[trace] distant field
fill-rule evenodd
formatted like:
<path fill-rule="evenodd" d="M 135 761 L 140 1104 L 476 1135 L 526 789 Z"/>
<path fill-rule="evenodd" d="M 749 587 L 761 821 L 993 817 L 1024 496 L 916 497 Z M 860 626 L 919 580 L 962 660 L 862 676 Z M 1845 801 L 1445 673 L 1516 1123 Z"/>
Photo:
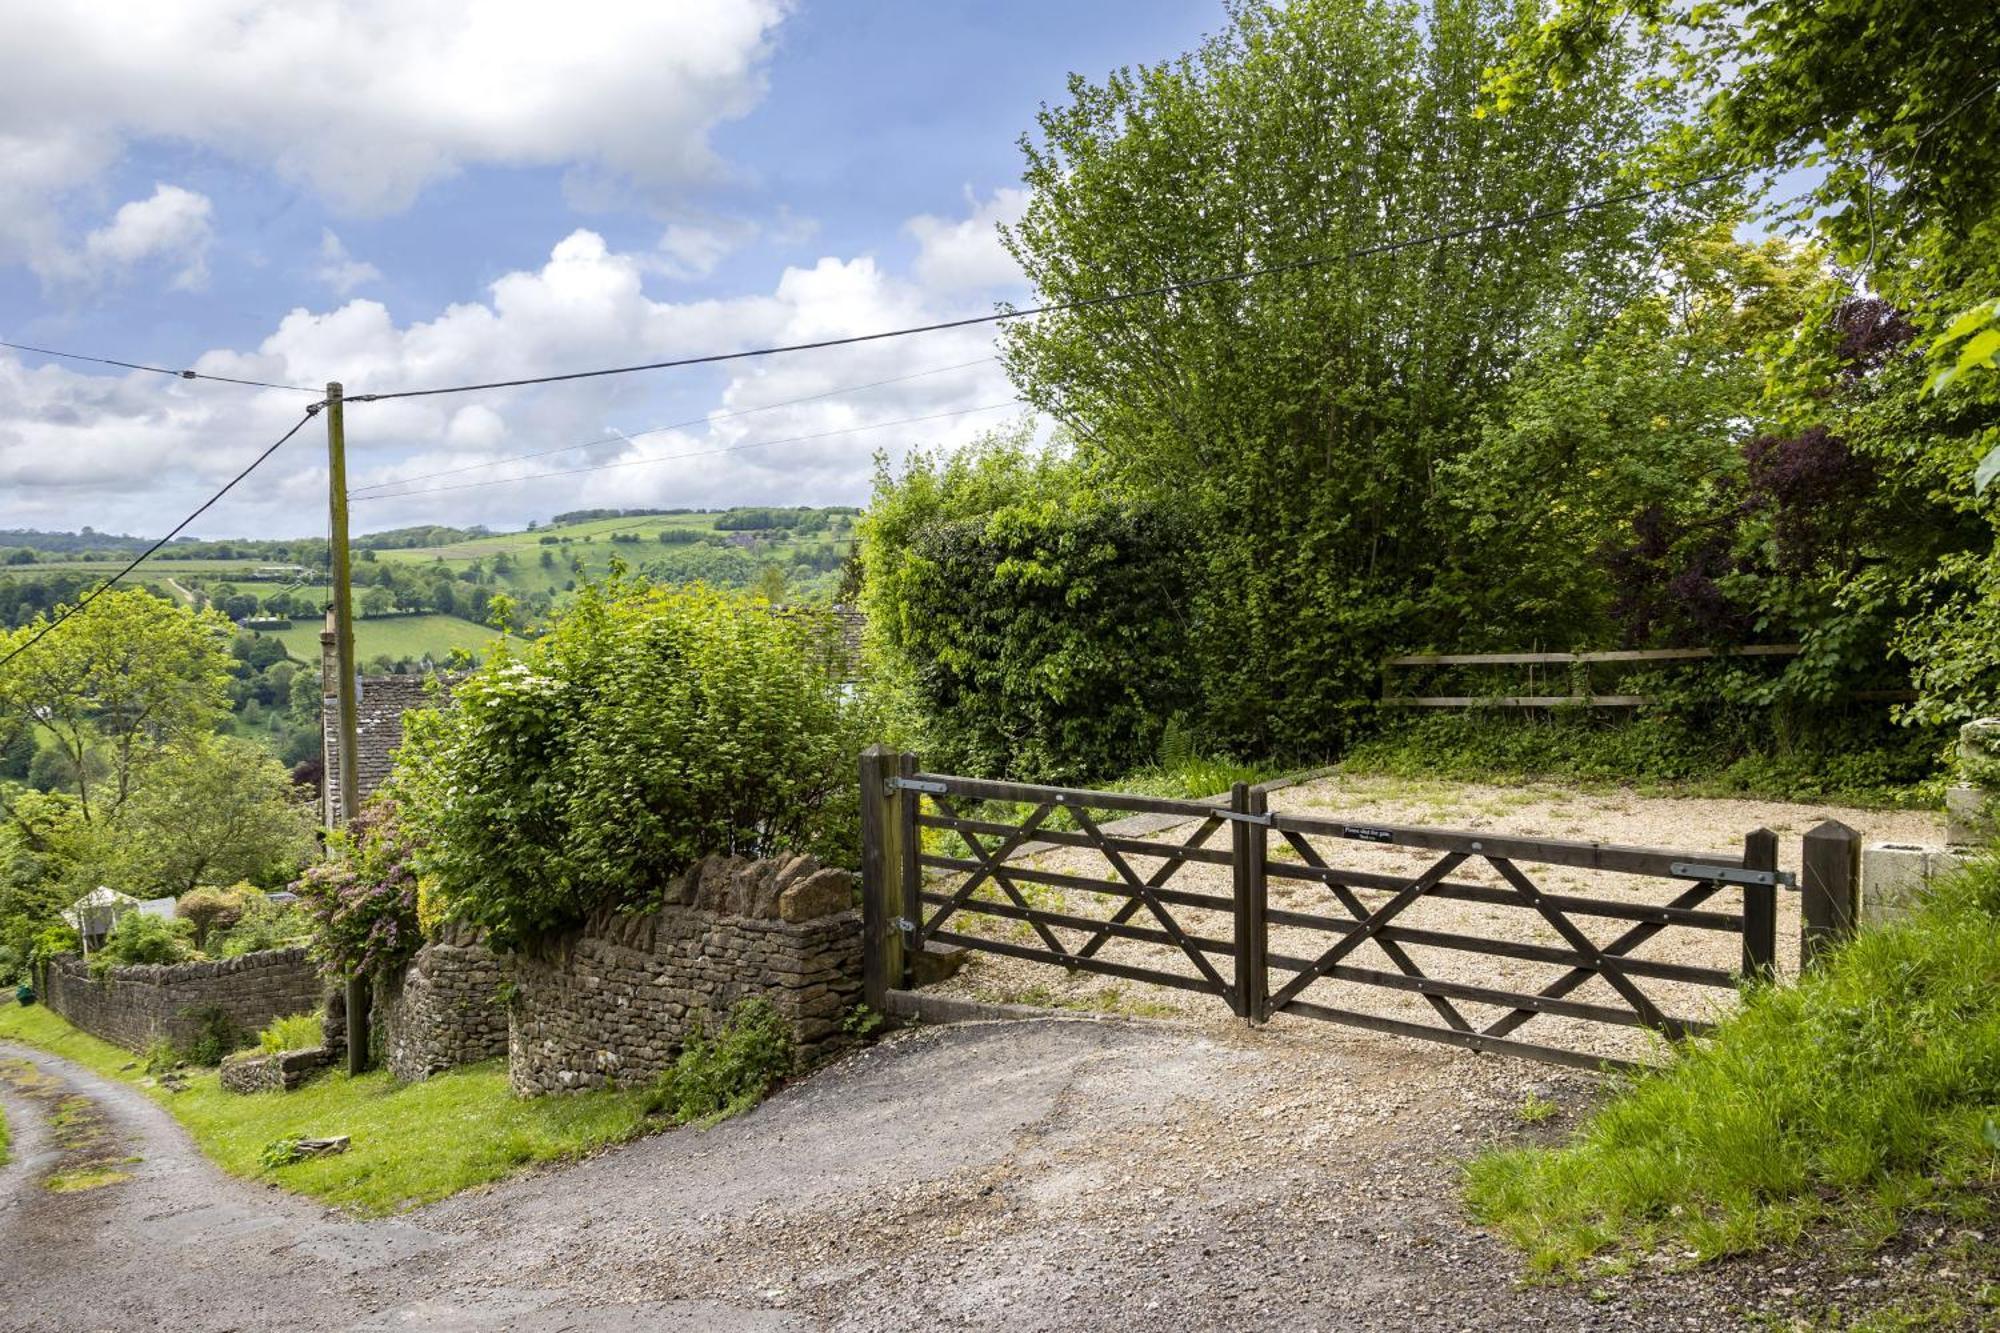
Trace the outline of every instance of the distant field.
<path fill-rule="evenodd" d="M 182 574 L 242 578 L 259 567 L 273 563 L 267 560 L 227 560 L 213 559 L 163 560 L 157 559 L 142 567 L 151 578 L 162 578 Z M 47 559 L 33 565 L 4 567 L 4 572 L 29 576 L 54 573 L 79 573 L 110 574 L 122 569 L 130 560 L 86 560 L 74 561 Z"/>
<path fill-rule="evenodd" d="M 569 538 L 580 544 L 585 537 L 607 540 L 612 533 L 634 533 L 649 541 L 657 541 L 657 533 L 666 527 L 709 531 L 719 514 L 665 515 L 597 520 L 520 532 L 498 534 L 438 547 L 377 551 L 377 559 L 427 563 L 440 557 L 453 563 L 490 558 L 505 551 L 518 559 L 524 555 L 535 558 L 544 547 L 539 538 L 546 536 Z"/>
<path fill-rule="evenodd" d="M 396 659 L 430 656 L 436 661 L 458 646 L 484 657 L 498 636 L 494 630 L 454 616 L 427 614 L 360 619 L 356 621 L 356 657 L 364 666 L 369 659 L 385 654 Z M 304 663 L 318 663 L 321 652 L 321 623 L 316 621 L 295 620 L 290 629 L 258 632 L 260 637 L 275 637 L 283 644 L 289 656 Z"/>

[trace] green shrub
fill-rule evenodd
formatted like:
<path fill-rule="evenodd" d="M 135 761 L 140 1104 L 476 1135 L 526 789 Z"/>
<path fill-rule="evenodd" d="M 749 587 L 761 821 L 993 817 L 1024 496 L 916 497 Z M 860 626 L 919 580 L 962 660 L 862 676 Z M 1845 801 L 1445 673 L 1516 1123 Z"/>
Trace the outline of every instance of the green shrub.
<path fill-rule="evenodd" d="M 1791 986 L 1757 988 L 1713 1036 L 1683 1046 L 1670 1066 L 1630 1081 L 1562 1147 L 1492 1152 L 1469 1165 L 1468 1197 L 1476 1216 L 1525 1249 L 1537 1270 L 1571 1270 L 1589 1255 L 1618 1246 L 1690 1250 L 1702 1259 L 1798 1239 L 1814 1224 L 1839 1223 L 1885 1239 L 1907 1208 L 1952 1203 L 1980 1212 L 2000 1165 L 2000 862 L 1988 859 L 1935 891 L 1932 901 L 1907 923 L 1860 934 Z"/>
<path fill-rule="evenodd" d="M 259 902 L 236 924 L 211 941 L 211 952 L 222 958 L 235 958 L 250 953 L 310 944 L 313 933 L 313 920 L 303 906 L 292 904 L 271 904 L 265 900 Z"/>
<path fill-rule="evenodd" d="M 149 964 L 169 964 L 187 960 L 193 952 L 189 939 L 192 932 L 189 923 L 169 920 L 134 910 L 119 917 L 108 934 L 104 944 L 92 955 L 91 966 L 94 975 L 101 976 L 114 966 Z"/>
<path fill-rule="evenodd" d="M 1774 726 L 1769 708 L 1720 704 L 1705 708 L 1610 717 L 1604 710 L 1560 709 L 1546 715 L 1521 714 L 1518 710 L 1470 710 L 1388 718 L 1382 731 L 1345 752 L 1344 768 L 1403 776 L 1465 780 L 1544 778 L 1637 784 L 1681 784 L 1715 792 L 1809 801 L 1840 799 L 1865 804 L 1933 808 L 1942 795 L 1937 758 L 1945 739 L 1935 728 L 1897 729 L 1879 717 L 1856 720 L 1844 728 L 1820 728 L 1809 742 L 1791 741 Z"/>
<path fill-rule="evenodd" d="M 182 1057 L 190 1064 L 212 1066 L 219 1064 L 222 1059 L 245 1045 L 244 1034 L 226 1010 L 218 1006 L 207 1006 L 187 1011 L 185 1015 L 195 1021 L 196 1033 L 181 1048 Z"/>
<path fill-rule="evenodd" d="M 688 1039 L 674 1065 L 649 1092 L 647 1113 L 669 1115 L 679 1124 L 725 1119 L 753 1106 L 795 1069 L 795 1035 L 789 1022 L 766 1001 L 753 998 L 736 1005 L 719 1031 L 711 1035 L 703 1028 Z"/>
<path fill-rule="evenodd" d="M 191 923 L 194 934 L 194 947 L 198 950 L 206 949 L 211 932 L 229 930 L 253 910 L 253 903 L 261 901 L 263 895 L 246 881 L 229 887 L 200 886 L 182 895 L 175 904 L 175 916 Z"/>
<path fill-rule="evenodd" d="M 271 1054 L 320 1047 L 325 1042 L 320 1016 L 311 1012 L 276 1018 L 259 1033 L 258 1046 L 264 1053 Z"/>
<path fill-rule="evenodd" d="M 329 974 L 346 977 L 393 972 L 421 947 L 417 879 L 412 863 L 412 847 L 392 798 L 378 794 L 348 826 L 329 834 L 326 859 L 309 869 L 299 885 L 300 904 L 310 927 L 314 957 Z"/>
<path fill-rule="evenodd" d="M 1187 533 L 1170 508 L 1096 486 L 1080 466 L 1015 439 L 998 438 L 946 458 L 912 457 L 901 477 L 878 471 L 874 502 L 860 526 L 863 597 L 880 669 L 920 719 L 916 740 L 928 761 L 955 771 L 1036 781 L 1083 782 L 1116 776 L 1157 756 L 1167 718 L 1194 703 L 1198 685 L 1181 610 L 1187 598 Z"/>
<path fill-rule="evenodd" d="M 858 837 L 856 755 L 871 735 L 863 707 L 842 697 L 838 636 L 829 619 L 803 612 L 783 615 L 704 589 L 668 590 L 616 576 L 582 592 L 549 632 L 517 656 L 504 652 L 454 687 L 451 709 L 409 715 L 394 784 L 421 871 L 452 917 L 483 924 L 502 948 L 572 924 L 598 905 L 644 905 L 688 865 L 713 851 L 759 856 L 795 849 L 852 865 Z"/>

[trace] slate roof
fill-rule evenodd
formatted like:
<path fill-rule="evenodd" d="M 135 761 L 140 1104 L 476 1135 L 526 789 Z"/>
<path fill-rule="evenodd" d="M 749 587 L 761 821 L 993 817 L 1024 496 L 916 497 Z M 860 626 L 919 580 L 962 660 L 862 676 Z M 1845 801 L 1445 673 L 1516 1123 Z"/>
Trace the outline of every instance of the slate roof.
<path fill-rule="evenodd" d="M 430 707 L 448 699 L 449 678 L 439 677 L 445 692 L 434 696 L 425 688 L 432 677 L 424 675 L 362 676 L 357 714 L 358 766 L 358 790 L 363 801 L 387 779 L 392 767 L 393 754 L 403 739 L 402 716 L 406 710 Z M 329 827 L 341 821 L 338 785 L 339 730 L 337 709 L 329 698 L 323 701 L 322 718 L 325 769 L 323 807 Z"/>

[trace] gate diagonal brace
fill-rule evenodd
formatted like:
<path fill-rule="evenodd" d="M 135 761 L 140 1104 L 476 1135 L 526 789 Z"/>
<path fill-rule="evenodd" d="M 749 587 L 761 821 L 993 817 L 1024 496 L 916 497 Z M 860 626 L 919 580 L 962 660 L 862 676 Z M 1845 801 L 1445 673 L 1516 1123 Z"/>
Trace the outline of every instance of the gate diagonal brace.
<path fill-rule="evenodd" d="M 1622 958 L 1666 928 L 1661 922 L 1645 922 L 1634 926 L 1603 947 L 1600 954 L 1609 959 Z M 1578 966 L 1537 992 L 1538 998 L 1553 999 L 1567 995 L 1599 973 L 1590 969 Z M 1504 1037 L 1540 1015 L 1541 1010 L 1515 1009 L 1489 1025 L 1481 1035 Z M 1692 886 L 1667 904 L 1673 909 L 1692 909 L 1711 898 L 1719 887 L 1714 881 L 1703 881 Z"/>
<path fill-rule="evenodd" d="M 1403 948 L 1392 940 L 1377 938 L 1375 944 L 1405 976 L 1427 980 L 1426 975 Z M 1445 997 L 1428 992 L 1421 992 L 1441 1018 L 1454 1030 L 1471 1033 L 1473 1028 L 1460 1011 Z M 1282 832 L 1286 840 L 1299 854 L 1303 862 L 1313 868 L 1337 874 L 1301 834 L 1287 830 Z M 1366 921 L 1369 914 L 1367 906 L 1348 885 L 1329 881 L 1325 885 L 1357 921 Z"/>
<path fill-rule="evenodd" d="M 1055 806 L 1045 802 L 1012 834 L 1005 840 L 991 858 L 981 853 L 982 868 L 970 876 L 955 890 L 951 901 L 938 909 L 928 922 L 920 925 L 914 945 L 919 948 L 934 935 L 947 919 L 970 899 L 971 895 L 998 864 L 1013 854 L 1053 812 Z M 914 908 L 921 918 L 921 908 L 919 904 Z"/>
<path fill-rule="evenodd" d="M 1180 845 L 1180 851 L 1199 849 L 1221 825 L 1221 820 L 1211 818 L 1204 821 L 1194 834 Z M 1147 883 L 1154 888 L 1161 888 L 1187 861 L 1178 858 L 1167 860 L 1148 877 Z M 1110 919 L 1109 925 L 1122 925 L 1135 915 L 1144 902 L 1135 896 L 1128 899 Z M 1100 930 L 1076 952 L 1078 957 L 1091 957 L 1111 936 L 1110 930 Z"/>
<path fill-rule="evenodd" d="M 1451 851 L 1362 920 L 1356 929 L 1337 942 L 1310 967 L 1299 973 L 1270 999 L 1270 1009 L 1280 1010 L 1315 981 L 1325 976 L 1327 970 L 1367 941 L 1376 937 L 1393 918 L 1420 899 L 1467 859 L 1468 853 Z"/>
<path fill-rule="evenodd" d="M 956 831 L 982 865 L 981 874 L 990 875 L 1017 907 L 1027 914 L 1026 919 L 1049 949 L 1061 957 L 1069 957 L 1068 950 L 1045 924 L 1033 916 L 1031 907 L 1014 882 L 1002 868 L 1002 861 L 990 856 L 974 832 L 961 828 Z M 958 822 L 962 818 L 943 795 L 931 794 L 931 802 L 948 818 Z"/>
<path fill-rule="evenodd" d="M 1571 947 L 1591 961 L 1595 971 L 1627 1002 L 1645 1025 L 1656 1030 L 1665 1030 L 1670 1026 L 1669 1021 L 1629 976 L 1599 949 L 1594 942 L 1563 913 L 1548 903 L 1540 889 L 1508 858 L 1488 855 L 1487 860 L 1530 906 L 1548 922 Z"/>
<path fill-rule="evenodd" d="M 1224 981 L 1204 955 L 1190 943 L 1178 924 L 1165 910 L 1147 882 L 1139 878 L 1119 852 L 1106 843 L 1104 834 L 1085 809 L 1074 807 L 1073 814 L 1086 833 L 1095 841 L 1097 848 L 1131 889 L 1139 896 L 1175 943 L 1193 963 L 1217 994 L 1227 1000 L 1233 1010 L 1238 1007 L 1235 988 Z"/>

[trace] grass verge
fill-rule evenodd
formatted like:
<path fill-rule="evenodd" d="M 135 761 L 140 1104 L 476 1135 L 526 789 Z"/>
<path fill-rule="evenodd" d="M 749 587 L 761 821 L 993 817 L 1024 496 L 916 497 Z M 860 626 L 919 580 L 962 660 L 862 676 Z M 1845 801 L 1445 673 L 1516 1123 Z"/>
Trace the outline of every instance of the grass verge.
<path fill-rule="evenodd" d="M 206 1154 L 233 1175 L 267 1180 L 365 1215 L 385 1214 L 497 1180 L 533 1164 L 569 1159 L 674 1123 L 658 1115 L 657 1093 L 645 1089 L 521 1099 L 511 1096 L 504 1064 L 498 1061 L 450 1072 L 420 1083 L 398 1085 L 383 1071 L 352 1077 L 332 1071 L 294 1092 L 245 1096 L 223 1092 L 214 1071 L 197 1072 L 179 1094 L 155 1086 L 143 1089 L 181 1122 Z M 137 1084 L 144 1077 L 133 1054 L 82 1032 L 43 1006 L 21 1007 L 11 1001 L 0 1005 L 0 1035 L 60 1055 L 107 1077 Z M 342 1154 L 267 1168 L 262 1161 L 266 1146 L 279 1139 L 347 1133 L 352 1147 Z"/>
<path fill-rule="evenodd" d="M 1989 858 L 1936 890 L 1930 904 L 1905 924 L 1862 933 L 1793 986 L 1760 988 L 1712 1036 L 1687 1046 L 1673 1065 L 1632 1079 L 1563 1146 L 1490 1152 L 1467 1166 L 1467 1198 L 1474 1215 L 1527 1252 L 1531 1271 L 1577 1275 L 1594 1256 L 1651 1255 L 1696 1262 L 1838 1232 L 1870 1251 L 1897 1235 L 1914 1215 L 1983 1230 L 2000 1200 L 2000 862 Z"/>

